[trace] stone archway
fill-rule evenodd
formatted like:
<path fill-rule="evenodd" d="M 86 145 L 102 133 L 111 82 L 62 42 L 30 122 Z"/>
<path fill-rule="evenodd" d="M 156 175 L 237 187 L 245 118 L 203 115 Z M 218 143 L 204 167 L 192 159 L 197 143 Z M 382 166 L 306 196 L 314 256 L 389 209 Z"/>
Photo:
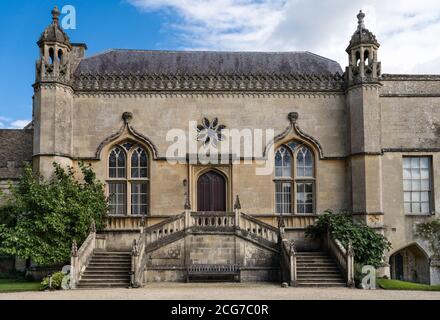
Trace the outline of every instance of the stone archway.
<path fill-rule="evenodd" d="M 429 258 L 422 248 L 414 243 L 397 251 L 390 256 L 390 260 L 391 278 L 394 279 L 413 282 L 429 284 L 430 282 L 430 263 Z"/>

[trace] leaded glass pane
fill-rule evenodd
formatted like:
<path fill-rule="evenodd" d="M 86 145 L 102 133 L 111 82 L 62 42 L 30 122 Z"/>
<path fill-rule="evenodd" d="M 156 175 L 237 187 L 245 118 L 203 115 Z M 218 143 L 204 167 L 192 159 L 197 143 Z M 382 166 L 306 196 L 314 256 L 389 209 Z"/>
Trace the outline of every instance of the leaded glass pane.
<path fill-rule="evenodd" d="M 132 215 L 136 215 L 147 214 L 147 207 L 148 203 L 147 202 L 148 196 L 147 189 L 148 191 L 148 186 L 147 182 L 133 182 L 131 185 L 131 209 Z"/>
<path fill-rule="evenodd" d="M 277 213 L 283 214 L 286 213 L 291 213 L 291 204 L 292 206 L 291 197 L 291 183 L 287 182 L 277 182 L 275 185 L 275 189 L 276 209 Z"/>
<path fill-rule="evenodd" d="M 298 150 L 297 155 L 297 171 L 296 176 L 301 177 L 313 177 L 313 156 L 311 152 L 308 148 L 304 147 L 303 147 Z"/>
<path fill-rule="evenodd" d="M 134 150 L 132 154 L 131 161 L 131 177 L 134 178 L 147 178 L 148 176 L 148 160 L 147 153 L 143 149 L 139 147 Z"/>
<path fill-rule="evenodd" d="M 126 160 L 125 154 L 123 150 L 119 147 L 115 147 L 110 153 L 109 158 L 109 177 L 112 178 L 125 178 Z"/>
<path fill-rule="evenodd" d="M 297 212 L 298 214 L 302 214 L 313 213 L 313 183 L 311 182 L 301 182 L 297 183 L 297 189 L 296 198 Z"/>
<path fill-rule="evenodd" d="M 431 182 L 430 179 L 431 174 L 430 161 L 429 157 L 405 157 L 403 160 L 403 180 L 404 202 L 404 209 L 406 214 L 430 213 Z"/>
<path fill-rule="evenodd" d="M 285 147 L 281 147 L 276 151 L 275 156 L 275 176 L 278 177 L 291 177 L 292 175 L 291 165 L 292 161 L 290 153 Z"/>
<path fill-rule="evenodd" d="M 111 182 L 113 183 L 109 183 L 109 200 L 110 214 L 117 215 L 125 215 L 126 213 L 126 184 L 124 183 L 115 183 Z"/>

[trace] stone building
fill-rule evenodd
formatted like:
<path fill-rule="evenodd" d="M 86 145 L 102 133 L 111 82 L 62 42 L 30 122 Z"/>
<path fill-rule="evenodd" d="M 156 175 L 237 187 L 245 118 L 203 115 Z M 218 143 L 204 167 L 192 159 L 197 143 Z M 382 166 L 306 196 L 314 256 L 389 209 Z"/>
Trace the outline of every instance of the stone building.
<path fill-rule="evenodd" d="M 440 283 L 439 266 L 427 244 L 417 239 L 414 232 L 416 224 L 440 216 L 440 75 L 381 74 L 379 42 L 365 26 L 363 12 L 358 14 L 358 25 L 346 49 L 348 60 L 345 70 L 336 62 L 309 52 L 219 52 L 110 50 L 87 58 L 85 44 L 73 43 L 58 24 L 59 11 L 54 9 L 53 20 L 38 41 L 39 52 L 33 101 L 33 121 L 30 129 L 19 131 L 0 130 L 0 176 L 3 180 L 16 179 L 23 161 L 32 161 L 34 168 L 46 176 L 51 176 L 53 161 L 77 168 L 79 161 L 91 163 L 99 178 L 105 182 L 111 208 L 107 231 L 93 235 L 73 261 L 77 269 L 77 280 L 84 285 L 103 285 L 103 281 L 94 283 L 92 264 L 120 261 L 128 264 L 128 252 L 134 251 L 136 270 L 141 270 L 140 285 L 148 281 L 180 281 L 190 276 L 218 273 L 233 274 L 239 268 L 242 281 L 279 279 L 283 252 L 295 256 L 298 272 L 289 279 L 307 285 L 325 282 L 337 285 L 339 280 L 331 281 L 331 269 L 327 275 L 317 274 L 315 281 L 299 270 L 310 262 L 339 262 L 334 246 L 305 238 L 304 229 L 327 209 L 335 211 L 347 210 L 392 241 L 392 250 L 386 254 L 381 272 L 395 278 L 424 283 Z M 170 147 L 175 143 L 173 132 L 187 133 L 183 146 L 196 144 L 196 149 L 226 143 L 220 129 L 274 130 L 275 138 L 265 140 L 260 157 L 231 152 L 222 161 L 205 163 L 190 150 L 169 154 Z M 279 224 L 286 239 L 293 239 L 291 251 L 278 248 Z M 273 163 L 276 169 L 267 174 L 257 174 L 257 169 L 268 163 Z M 194 135 L 190 134 L 191 121 L 198 125 Z M 240 150 L 250 143 L 243 137 Z M 348 256 L 350 249 L 340 251 Z"/>

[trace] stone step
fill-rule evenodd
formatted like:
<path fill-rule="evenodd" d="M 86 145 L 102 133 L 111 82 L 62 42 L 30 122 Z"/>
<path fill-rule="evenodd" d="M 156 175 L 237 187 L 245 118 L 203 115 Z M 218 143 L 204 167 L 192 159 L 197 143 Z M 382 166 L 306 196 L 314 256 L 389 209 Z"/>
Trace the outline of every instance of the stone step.
<path fill-rule="evenodd" d="M 334 277 L 322 277 L 324 276 L 318 277 L 302 277 L 298 276 L 298 281 L 309 282 L 346 282 L 340 276 Z"/>
<path fill-rule="evenodd" d="M 96 278 L 93 278 L 89 279 L 82 279 L 79 281 L 81 284 L 85 284 L 102 283 L 127 283 L 129 282 L 129 278 L 119 279 L 108 279 Z"/>
<path fill-rule="evenodd" d="M 131 268 L 131 263 L 115 262 L 114 261 L 108 262 L 104 262 L 98 261 L 100 262 L 92 261 L 91 261 L 88 266 L 95 267 L 107 267 L 105 266 L 112 267 L 118 267 L 118 266 L 127 268 Z"/>
<path fill-rule="evenodd" d="M 96 251 L 92 254 L 95 255 L 108 255 L 127 256 L 131 256 L 131 254 L 130 252 L 118 251 Z"/>
<path fill-rule="evenodd" d="M 309 264 L 313 265 L 314 264 L 335 264 L 335 262 L 331 260 L 306 260 L 308 261 L 302 260 L 298 260 L 297 258 L 297 264 Z"/>
<path fill-rule="evenodd" d="M 297 284 L 298 287 L 346 287 L 346 286 L 345 282 L 336 282 L 328 283 L 330 282 L 325 283 L 321 282 L 304 282 L 298 281 Z"/>
<path fill-rule="evenodd" d="M 102 266 L 98 265 L 100 266 L 87 266 L 85 272 L 90 271 L 100 272 L 105 271 L 111 272 L 114 271 L 128 271 L 132 268 L 131 267 L 125 266 Z"/>
<path fill-rule="evenodd" d="M 329 265 L 333 266 L 334 264 L 336 267 L 336 263 L 332 261 L 324 262 L 319 261 L 313 262 L 307 262 L 297 261 L 297 265 L 311 266 L 324 265 Z"/>
<path fill-rule="evenodd" d="M 313 275 L 311 276 L 318 275 L 330 275 L 328 276 L 336 275 L 340 275 L 340 274 L 339 270 L 324 271 L 316 270 L 297 270 L 297 274 L 306 276 L 307 275 Z"/>
<path fill-rule="evenodd" d="M 95 275 L 93 276 L 82 276 L 80 282 L 89 281 L 94 281 L 115 282 L 119 282 L 130 281 L 130 275 L 122 276 L 110 276 L 100 277 Z"/>
<path fill-rule="evenodd" d="M 336 278 L 334 277 L 340 278 L 342 277 L 341 274 L 337 273 L 326 273 L 322 272 L 318 273 L 305 273 L 299 272 L 297 273 L 298 277 L 305 277 L 316 278 L 314 277 L 321 278 L 321 277 Z"/>
<path fill-rule="evenodd" d="M 114 283 L 102 282 L 86 283 L 82 283 L 80 282 L 77 287 L 81 289 L 92 289 L 111 288 L 128 288 L 130 284 L 129 282 L 120 282 Z"/>
<path fill-rule="evenodd" d="M 297 270 L 299 272 L 305 271 L 318 272 L 340 272 L 340 270 L 335 266 L 333 267 L 298 267 Z"/>
<path fill-rule="evenodd" d="M 116 275 L 118 274 L 125 275 L 130 273 L 130 269 L 107 269 L 101 269 L 99 270 L 86 268 L 86 269 L 83 274 L 86 275 L 93 275 L 91 274 L 104 275 L 108 274 L 111 275 Z"/>
<path fill-rule="evenodd" d="M 328 256 L 330 255 L 326 252 L 320 252 L 316 251 L 318 252 L 297 252 L 297 255 L 300 256 Z"/>
<path fill-rule="evenodd" d="M 110 262 L 127 263 L 131 263 L 131 259 L 117 258 L 98 258 L 94 257 L 89 261 L 92 262 Z"/>

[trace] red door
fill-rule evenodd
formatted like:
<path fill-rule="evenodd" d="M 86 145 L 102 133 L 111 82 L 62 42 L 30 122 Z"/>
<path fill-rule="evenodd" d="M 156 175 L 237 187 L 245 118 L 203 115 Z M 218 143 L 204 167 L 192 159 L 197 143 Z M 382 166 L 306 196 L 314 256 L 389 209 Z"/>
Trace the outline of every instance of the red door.
<path fill-rule="evenodd" d="M 226 211 L 226 183 L 224 177 L 220 174 L 214 171 L 210 171 L 200 176 L 197 184 L 198 206 L 198 211 Z"/>

